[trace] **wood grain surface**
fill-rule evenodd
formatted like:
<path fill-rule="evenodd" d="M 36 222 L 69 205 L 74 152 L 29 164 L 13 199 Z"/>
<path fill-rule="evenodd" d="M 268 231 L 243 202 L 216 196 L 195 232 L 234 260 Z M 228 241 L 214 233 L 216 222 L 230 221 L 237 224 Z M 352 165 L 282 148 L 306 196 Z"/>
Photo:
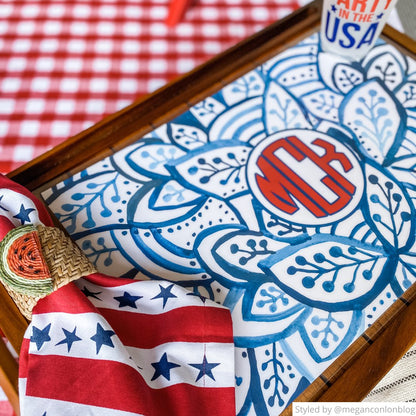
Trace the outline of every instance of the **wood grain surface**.
<path fill-rule="evenodd" d="M 142 98 L 126 108 L 108 117 L 41 156 L 7 175 L 36 194 L 103 158 L 134 142 L 150 131 L 185 111 L 202 99 L 214 93 L 230 82 L 319 29 L 321 9 L 321 2 L 317 0 L 240 43 L 206 63 L 162 88 L 151 95 Z M 416 340 L 416 285 L 414 285 L 398 300 L 319 377 L 299 396 L 298 401 L 361 401 Z M 27 322 L 19 313 L 5 290 L 0 286 L 0 327 L 18 351 Z M 385 40 L 394 44 L 405 53 L 414 57 L 416 53 L 416 43 L 411 39 L 387 26 L 382 34 Z M 2 357 L 0 365 L 8 373 L 18 370 L 12 368 Z M 283 412 L 284 416 L 291 414 L 291 406 Z M 16 379 L 7 376 L 11 381 Z"/>

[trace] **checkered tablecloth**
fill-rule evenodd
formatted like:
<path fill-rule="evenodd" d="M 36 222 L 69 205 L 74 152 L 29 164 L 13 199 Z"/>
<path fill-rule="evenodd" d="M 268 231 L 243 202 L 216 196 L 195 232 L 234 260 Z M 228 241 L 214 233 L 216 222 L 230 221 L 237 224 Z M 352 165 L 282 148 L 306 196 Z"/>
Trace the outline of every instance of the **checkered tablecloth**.
<path fill-rule="evenodd" d="M 15 0 L 0 2 L 0 172 L 5 173 L 10 171 L 98 121 L 104 116 L 124 107 L 143 94 L 151 92 L 182 73 L 186 72 L 249 35 L 289 13 L 299 6 L 298 0 L 196 0 L 181 22 L 173 28 L 164 24 L 168 12 L 169 0 Z"/>

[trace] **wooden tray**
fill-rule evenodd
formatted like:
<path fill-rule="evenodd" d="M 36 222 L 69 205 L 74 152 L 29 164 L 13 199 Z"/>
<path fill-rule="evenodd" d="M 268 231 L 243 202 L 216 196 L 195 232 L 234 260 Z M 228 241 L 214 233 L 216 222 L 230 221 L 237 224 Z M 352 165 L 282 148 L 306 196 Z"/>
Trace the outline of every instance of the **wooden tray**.
<path fill-rule="evenodd" d="M 131 144 L 161 125 L 185 112 L 204 98 L 210 96 L 228 84 L 279 53 L 319 30 L 321 10 L 320 1 L 315 1 L 286 18 L 272 25 L 211 60 L 205 64 L 154 93 L 137 101 L 130 106 L 106 118 L 97 124 L 9 174 L 10 178 L 23 185 L 38 195 L 59 182 L 74 175 L 81 170 Z M 414 326 L 416 319 L 416 285 L 413 285 L 299 396 L 298 401 L 361 401 L 381 378 L 416 341 Z M 409 56 L 416 57 L 416 45 L 414 41 L 387 26 L 383 33 L 383 39 L 392 44 Z M 17 349 L 26 323 L 23 319 L 18 319 L 3 330 Z M 15 308 L 11 301 L 2 303 L 0 313 L 15 313 Z M 291 412 L 289 407 L 285 412 Z"/>

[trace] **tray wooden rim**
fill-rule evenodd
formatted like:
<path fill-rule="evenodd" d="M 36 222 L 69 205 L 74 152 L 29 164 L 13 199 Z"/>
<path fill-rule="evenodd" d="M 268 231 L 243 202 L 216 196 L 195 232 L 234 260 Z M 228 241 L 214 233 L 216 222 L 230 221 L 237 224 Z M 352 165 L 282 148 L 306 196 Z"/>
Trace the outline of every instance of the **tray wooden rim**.
<path fill-rule="evenodd" d="M 321 0 L 315 1 L 250 37 L 187 74 L 177 79 L 150 95 L 143 97 L 124 109 L 103 119 L 98 123 L 30 162 L 9 173 L 9 177 L 38 195 L 45 189 L 74 174 L 80 170 L 132 143 L 156 127 L 172 119 L 205 97 L 219 90 L 226 84 L 242 75 L 296 42 L 317 30 L 320 24 Z M 298 401 L 360 401 L 416 341 L 416 334 L 413 327 L 416 320 L 416 284 L 409 289 L 299 396 Z M 416 42 L 386 25 L 383 34 L 384 38 L 412 57 L 416 57 Z M 17 319 L 13 324 L 15 328 L 4 331 L 17 347 L 27 325 L 26 321 Z M 5 311 L 15 310 L 14 304 L 0 303 L 0 316 Z M 286 416 L 291 414 L 291 406 L 282 413 Z M 363 368 L 368 370 L 365 378 L 362 374 Z"/>

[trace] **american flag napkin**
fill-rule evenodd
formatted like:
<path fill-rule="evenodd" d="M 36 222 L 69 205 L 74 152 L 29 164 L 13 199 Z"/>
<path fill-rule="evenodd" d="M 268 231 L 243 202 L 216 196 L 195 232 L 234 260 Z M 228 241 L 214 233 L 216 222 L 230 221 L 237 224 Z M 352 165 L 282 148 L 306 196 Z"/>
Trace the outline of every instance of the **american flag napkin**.
<path fill-rule="evenodd" d="M 231 317 L 228 309 L 170 282 L 153 280 L 142 281 L 110 277 L 97 272 L 64 286 L 38 301 L 33 310 L 32 320 L 25 334 L 20 355 L 20 400 L 22 416 L 85 415 L 116 416 L 123 415 L 167 416 L 174 415 L 235 415 L 234 370 L 234 350 Z M 8 226 L 18 227 L 33 224 L 53 225 L 44 206 L 25 189 L 0 175 L 0 233 L 3 238 Z"/>

